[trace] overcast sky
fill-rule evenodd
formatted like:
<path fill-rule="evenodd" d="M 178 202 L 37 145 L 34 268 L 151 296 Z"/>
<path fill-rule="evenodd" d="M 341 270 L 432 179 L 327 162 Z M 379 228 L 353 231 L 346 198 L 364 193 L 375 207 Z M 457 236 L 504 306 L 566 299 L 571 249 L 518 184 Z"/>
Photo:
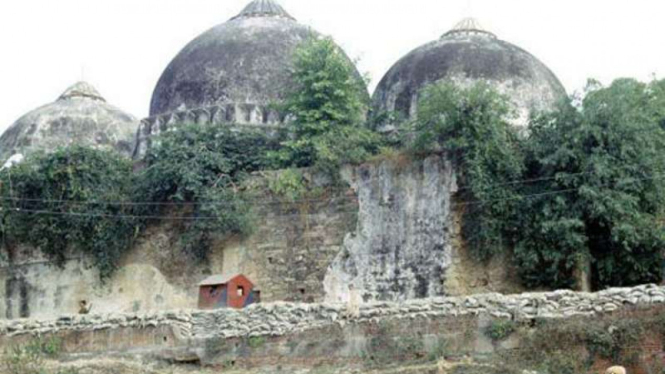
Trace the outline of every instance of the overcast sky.
<path fill-rule="evenodd" d="M 360 70 L 370 74 L 372 90 L 391 65 L 411 50 L 438 37 L 463 18 L 471 15 L 499 37 L 528 50 L 552 69 L 570 92 L 581 89 L 591 76 L 607 84 L 617 77 L 634 77 L 644 80 L 665 75 L 665 0 L 291 0 L 278 0 L 291 15 L 321 32 L 333 36 L 349 55 L 360 59 Z M 237 14 L 250 0 L 0 0 L 0 44 L 3 52 L 0 58 L 0 132 L 26 112 L 54 100 L 70 85 L 83 78 L 96 86 L 107 101 L 141 118 L 147 116 L 152 91 L 163 70 L 180 49 L 199 34 Z"/>

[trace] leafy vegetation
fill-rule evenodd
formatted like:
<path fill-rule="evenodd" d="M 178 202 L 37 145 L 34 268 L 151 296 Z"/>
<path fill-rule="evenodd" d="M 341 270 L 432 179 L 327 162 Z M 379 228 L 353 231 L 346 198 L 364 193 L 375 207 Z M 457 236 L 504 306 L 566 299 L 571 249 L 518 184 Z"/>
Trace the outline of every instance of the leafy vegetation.
<path fill-rule="evenodd" d="M 267 167 L 267 152 L 276 146 L 265 134 L 251 131 L 233 131 L 227 126 L 202 126 L 186 125 L 161 136 L 148 153 L 144 170 L 133 174 L 131 162 L 111 153 L 80 147 L 63 148 L 52 154 L 34 156 L 19 165 L 0 172 L 0 231 L 5 248 L 10 250 L 19 244 L 29 244 L 39 249 L 62 265 L 69 254 L 75 255 L 76 251 L 90 255 L 99 269 L 102 278 L 106 278 L 113 273 L 123 253 L 129 249 L 134 238 L 146 224 L 166 218 L 177 223 L 182 231 L 181 244 L 186 252 L 200 259 L 205 258 L 214 235 L 218 237 L 247 234 L 253 228 L 250 204 L 240 186 L 243 179 L 250 173 Z"/>
<path fill-rule="evenodd" d="M 261 347 L 265 345 L 267 340 L 265 336 L 252 336 L 254 337 L 249 337 L 247 340 L 247 345 L 251 348 L 256 349 Z"/>
<path fill-rule="evenodd" d="M 61 149 L 50 155 L 37 155 L 14 167 L 0 172 L 0 231 L 5 248 L 10 250 L 20 243 L 33 245 L 62 265 L 69 250 L 77 250 L 90 255 L 100 270 L 103 279 L 114 271 L 121 256 L 129 247 L 139 224 L 132 216 L 132 207 L 123 203 L 131 201 L 132 167 L 130 162 L 108 152 L 98 151 L 75 146 L 70 148 Z"/>
<path fill-rule="evenodd" d="M 277 174 L 274 178 L 269 179 L 268 183 L 268 187 L 272 194 L 283 198 L 290 203 L 301 199 L 307 192 L 306 184 L 302 172 L 296 169 L 287 169 Z"/>
<path fill-rule="evenodd" d="M 412 149 L 419 153 L 444 152 L 453 162 L 458 170 L 459 206 L 464 215 L 463 234 L 470 247 L 482 260 L 506 248 L 507 240 L 515 229 L 510 223 L 514 221 L 519 198 L 518 192 L 510 182 L 521 178 L 523 170 L 523 162 L 517 130 L 507 122 L 511 114 L 508 99 L 500 95 L 487 84 L 478 84 L 468 89 L 460 88 L 447 82 L 426 87 L 418 106 L 418 119 L 414 124 L 414 138 Z"/>
<path fill-rule="evenodd" d="M 510 115 L 508 101 L 483 83 L 464 89 L 448 84 L 436 84 L 426 89 L 420 101 L 412 148 L 417 152 L 444 152 L 456 165 L 460 187 L 458 205 L 463 213 L 463 235 L 473 252 L 486 259 L 498 251 L 514 247 L 514 256 L 523 279 L 530 286 L 555 288 L 573 286 L 575 271 L 589 263 L 594 287 L 627 286 L 661 280 L 662 249 L 665 244 L 661 221 L 665 199 L 662 180 L 665 169 L 665 82 L 642 83 L 632 80 L 619 80 L 606 88 L 592 83 L 578 108 L 565 103 L 552 113 L 545 113 L 533 119 L 525 136 L 518 134 L 506 120 Z"/>
<path fill-rule="evenodd" d="M 42 352 L 30 345 L 18 346 L 5 350 L 2 362 L 3 369 L 9 374 L 44 374 L 44 358 Z"/>
<path fill-rule="evenodd" d="M 62 149 L 52 155 L 36 157 L 0 176 L 0 193 L 2 197 L 2 239 L 8 245 L 24 243 L 33 245 L 63 263 L 69 248 L 92 254 L 104 278 L 112 274 L 122 253 L 129 248 L 132 239 L 146 224 L 166 218 L 178 223 L 183 250 L 198 259 L 205 259 L 214 238 L 248 234 L 252 228 L 251 204 L 241 186 L 248 174 L 258 170 L 288 167 L 314 166 L 336 178 L 341 163 L 362 161 L 378 148 L 378 135 L 362 127 L 368 99 L 363 81 L 331 39 L 311 39 L 296 51 L 293 77 L 296 85 L 283 109 L 293 120 L 288 127 L 281 147 L 263 132 L 233 129 L 229 126 L 182 125 L 155 138 L 144 160 L 144 170 L 133 175 L 131 164 L 112 155 L 78 147 Z M 303 182 L 293 170 L 270 187 L 287 197 L 296 200 L 304 188 Z"/>
<path fill-rule="evenodd" d="M 242 181 L 252 172 L 266 168 L 268 164 L 266 154 L 276 146 L 264 133 L 250 130 L 236 131 L 225 125 L 216 126 L 186 125 L 160 136 L 158 143 L 151 147 L 146 157 L 146 168 L 139 176 L 138 196 L 155 204 L 141 206 L 141 216 L 160 216 L 166 214 L 175 207 L 179 213 L 175 217 L 189 217 L 181 222 L 183 232 L 182 245 L 186 252 L 203 260 L 207 255 L 214 235 L 219 237 L 249 234 L 252 229 L 252 222 L 250 202 L 240 187 Z"/>
<path fill-rule="evenodd" d="M 517 326 L 515 321 L 503 319 L 498 320 L 493 320 L 487 328 L 486 327 L 485 333 L 489 338 L 495 341 L 499 341 L 508 338 L 511 334 L 515 332 Z"/>
<path fill-rule="evenodd" d="M 183 250 L 198 259 L 205 259 L 215 238 L 246 235 L 252 231 L 252 204 L 242 184 L 251 172 L 269 169 L 288 169 L 269 182 L 268 189 L 291 204 L 319 191 L 309 187 L 299 167 L 311 167 L 338 182 L 340 165 L 362 162 L 377 154 L 384 159 L 405 160 L 397 147 L 406 147 L 412 157 L 438 153 L 454 162 L 459 187 L 453 208 L 462 214 L 463 240 L 481 261 L 503 251 L 511 251 L 522 278 L 529 287 L 573 287 L 578 269 L 590 273 L 595 288 L 661 281 L 665 232 L 662 226 L 665 200 L 665 102 L 665 81 L 642 83 L 628 79 L 617 80 L 609 88 L 592 81 L 581 100 L 561 104 L 556 110 L 533 117 L 527 131 L 520 132 L 510 122 L 513 117 L 510 101 L 483 82 L 464 89 L 447 82 L 431 85 L 422 92 L 417 119 L 408 123 L 406 137 L 386 139 L 371 129 L 383 121 L 398 121 L 394 114 L 367 120 L 368 97 L 363 80 L 330 38 L 306 40 L 294 54 L 293 87 L 281 109 L 290 120 L 278 140 L 263 133 L 229 126 L 181 125 L 154 138 L 141 171 L 133 174 L 131 163 L 109 153 L 78 147 L 65 148 L 49 155 L 35 155 L 20 165 L 0 172 L 0 231 L 7 257 L 21 243 L 33 245 L 62 264 L 73 250 L 92 256 L 104 279 L 112 273 L 122 255 L 145 225 L 167 218 L 178 225 Z"/>
<path fill-rule="evenodd" d="M 271 154 L 278 168 L 314 166 L 336 178 L 340 166 L 345 163 L 360 163 L 377 150 L 380 144 L 380 138 L 376 133 L 364 127 L 364 119 L 369 100 L 363 79 L 357 75 L 353 66 L 344 54 L 330 38 L 317 39 L 313 38 L 303 43 L 296 51 L 294 57 L 294 69 L 292 77 L 296 87 L 288 94 L 284 110 L 292 120 L 287 127 L 287 139 L 281 143 L 281 149 Z"/>
<path fill-rule="evenodd" d="M 556 112 L 539 117 L 530 127 L 531 137 L 527 143 L 525 179 L 537 181 L 524 185 L 522 194 L 532 196 L 521 203 L 519 226 L 521 230 L 516 242 L 515 255 L 525 281 L 532 286 L 564 287 L 571 285 L 571 274 L 581 261 L 589 261 L 595 286 L 627 286 L 661 280 L 661 251 L 665 243 L 661 222 L 665 200 L 663 179 L 665 170 L 665 132 L 663 128 L 665 117 L 665 102 L 664 81 L 645 84 L 632 80 L 618 80 L 605 89 L 596 84 L 590 86 L 579 108 L 564 104 Z"/>

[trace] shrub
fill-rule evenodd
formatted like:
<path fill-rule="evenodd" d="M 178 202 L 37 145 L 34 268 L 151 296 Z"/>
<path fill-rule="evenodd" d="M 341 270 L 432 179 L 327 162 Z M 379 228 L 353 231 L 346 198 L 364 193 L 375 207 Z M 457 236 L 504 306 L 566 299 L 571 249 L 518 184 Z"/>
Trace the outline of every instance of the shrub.
<path fill-rule="evenodd" d="M 255 336 L 253 337 L 249 337 L 247 341 L 248 346 L 255 349 L 265 345 L 267 339 L 263 336 Z"/>
<path fill-rule="evenodd" d="M 522 369 L 527 368 L 537 368 L 539 372 L 552 373 L 579 373 L 588 372 L 592 365 L 600 360 L 613 362 L 618 364 L 629 365 L 637 363 L 640 351 L 637 349 L 649 330 L 658 324 L 659 316 L 622 319 L 618 318 L 590 318 L 563 320 L 541 320 L 536 328 L 521 335 L 524 350 L 514 364 Z"/>
<path fill-rule="evenodd" d="M 125 204 L 131 200 L 132 164 L 112 153 L 75 146 L 68 148 L 62 148 L 51 154 L 45 155 L 41 154 L 30 157 L 23 163 L 0 172 L 0 230 L 5 247 L 11 249 L 15 244 L 22 243 L 33 245 L 62 265 L 69 249 L 77 250 L 91 256 L 99 270 L 102 278 L 106 278 L 114 271 L 121 256 L 129 247 L 140 223 L 132 215 L 132 207 Z"/>
<path fill-rule="evenodd" d="M 595 287 L 622 286 L 659 282 L 661 278 L 661 250 L 665 244 L 665 233 L 660 222 L 665 200 L 665 187 L 661 180 L 665 171 L 665 132 L 662 127 L 665 119 L 665 91 L 658 89 L 664 82 L 645 84 L 632 80 L 616 80 L 609 88 L 591 85 L 579 109 L 564 104 L 555 112 L 541 116 L 532 123 L 527 150 L 525 179 L 535 181 L 524 186 L 522 194 L 532 196 L 520 205 L 520 232 L 515 251 L 516 259 L 526 282 L 531 286 L 571 287 L 571 275 L 582 259 L 589 259 Z"/>
<path fill-rule="evenodd" d="M 292 75 L 295 85 L 292 91 L 288 93 L 284 110 L 292 120 L 288 125 L 286 138 L 279 151 L 272 153 L 272 157 L 277 167 L 307 167 L 314 166 L 336 178 L 340 164 L 361 162 L 378 149 L 380 136 L 364 127 L 363 123 L 369 100 L 364 81 L 357 74 L 353 66 L 331 38 L 313 39 L 304 42 L 297 49 L 294 55 L 294 69 Z"/>
<path fill-rule="evenodd" d="M 576 374 L 580 373 L 578 370 L 578 364 L 574 358 L 564 352 L 557 351 L 555 352 L 551 352 L 538 366 L 538 373 L 549 374 Z"/>
<path fill-rule="evenodd" d="M 302 198 L 306 192 L 307 189 L 303 174 L 296 169 L 288 169 L 278 173 L 275 177 L 269 180 L 268 187 L 272 194 L 282 197 L 288 201 L 293 202 Z"/>
<path fill-rule="evenodd" d="M 241 183 L 250 173 L 268 167 L 266 153 L 276 146 L 263 132 L 251 130 L 234 130 L 226 125 L 183 125 L 170 132 L 161 135 L 146 155 L 146 167 L 140 174 L 135 198 L 155 204 L 141 206 L 140 214 L 146 216 L 163 215 L 177 207 L 175 216 L 189 218 L 181 221 L 183 233 L 181 243 L 185 251 L 199 259 L 203 259 L 207 256 L 213 237 L 223 237 L 235 235 L 246 235 L 252 231 L 251 199 L 241 188 Z"/>
<path fill-rule="evenodd" d="M 516 229 L 512 224 L 520 197 L 511 181 L 521 179 L 523 164 L 518 133 L 506 120 L 511 114 L 508 100 L 483 82 L 466 89 L 447 82 L 428 86 L 424 91 L 418 105 L 418 118 L 414 125 L 414 138 L 411 148 L 417 153 L 445 152 L 455 165 L 459 184 L 458 205 L 463 213 L 463 235 L 471 250 L 482 259 L 487 259 L 494 253 L 502 250 L 510 243 L 509 239 Z"/>
<path fill-rule="evenodd" d="M 516 328 L 516 323 L 511 320 L 501 319 L 499 320 L 493 320 L 489 326 L 485 329 L 485 334 L 494 341 L 499 341 L 503 340 L 507 338 L 515 332 Z"/>
<path fill-rule="evenodd" d="M 578 108 L 564 102 L 552 113 L 543 113 L 533 118 L 526 135 L 521 136 L 507 121 L 511 114 L 509 101 L 482 82 L 466 89 L 447 83 L 434 84 L 425 89 L 420 100 L 411 149 L 418 153 L 443 152 L 455 163 L 459 187 L 456 205 L 463 214 L 462 234 L 471 251 L 481 259 L 487 259 L 498 251 L 512 247 L 516 264 L 522 278 L 528 286 L 554 288 L 573 287 L 575 270 L 584 269 L 590 272 L 595 288 L 659 282 L 662 278 L 662 249 L 665 245 L 665 232 L 661 229 L 665 205 L 665 186 L 661 181 L 665 175 L 665 80 L 647 84 L 623 79 L 606 88 L 592 84 Z"/>

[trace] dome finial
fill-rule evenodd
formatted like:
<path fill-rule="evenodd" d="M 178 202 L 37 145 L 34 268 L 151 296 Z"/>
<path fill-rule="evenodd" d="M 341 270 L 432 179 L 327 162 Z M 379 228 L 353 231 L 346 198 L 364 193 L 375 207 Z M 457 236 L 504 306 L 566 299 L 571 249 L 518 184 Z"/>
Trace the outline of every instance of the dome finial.
<path fill-rule="evenodd" d="M 279 17 L 294 20 L 296 19 L 288 14 L 283 7 L 273 0 L 254 0 L 246 6 L 238 15 L 232 18 L 232 20 L 240 18 L 265 17 Z"/>
<path fill-rule="evenodd" d="M 88 83 L 83 81 L 79 81 L 73 85 L 68 88 L 58 99 L 58 101 L 64 100 L 68 100 L 74 98 L 84 98 L 101 101 L 105 102 L 106 101 L 100 94 L 92 85 Z"/>
<path fill-rule="evenodd" d="M 492 33 L 488 31 L 481 25 L 479 21 L 471 17 L 467 17 L 458 23 L 449 31 L 442 36 L 445 37 L 450 35 L 461 34 L 483 34 L 488 35 L 495 38 L 496 36 Z"/>

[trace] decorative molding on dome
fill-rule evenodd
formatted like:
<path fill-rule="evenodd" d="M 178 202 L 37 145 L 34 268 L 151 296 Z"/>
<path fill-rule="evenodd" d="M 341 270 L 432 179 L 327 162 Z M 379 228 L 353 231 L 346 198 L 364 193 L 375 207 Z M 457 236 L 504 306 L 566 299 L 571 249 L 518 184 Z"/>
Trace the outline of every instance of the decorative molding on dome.
<path fill-rule="evenodd" d="M 452 29 L 445 33 L 442 37 L 444 38 L 448 36 L 455 35 L 463 34 L 468 35 L 476 35 L 481 34 L 489 36 L 496 38 L 496 35 L 488 31 L 481 25 L 479 21 L 474 18 L 469 17 L 464 19 L 455 25 Z"/>
<path fill-rule="evenodd" d="M 73 98 L 85 98 L 105 102 L 107 102 L 93 86 L 86 82 L 78 82 L 70 87 L 58 98 L 58 101 L 65 100 L 69 100 Z"/>
<path fill-rule="evenodd" d="M 236 16 L 231 19 L 232 20 L 243 18 L 264 17 L 277 17 L 290 19 L 295 21 L 295 18 L 286 12 L 282 6 L 272 0 L 254 0 L 249 4 Z"/>
<path fill-rule="evenodd" d="M 143 160 L 148 150 L 153 144 L 153 137 L 173 129 L 182 124 L 213 125 L 227 125 L 231 128 L 239 129 L 246 128 L 263 129 L 266 133 L 275 135 L 283 125 L 290 121 L 290 118 L 269 105 L 228 103 L 193 109 L 182 110 L 151 116 L 141 121 L 137 135 L 133 155 L 134 160 Z"/>

